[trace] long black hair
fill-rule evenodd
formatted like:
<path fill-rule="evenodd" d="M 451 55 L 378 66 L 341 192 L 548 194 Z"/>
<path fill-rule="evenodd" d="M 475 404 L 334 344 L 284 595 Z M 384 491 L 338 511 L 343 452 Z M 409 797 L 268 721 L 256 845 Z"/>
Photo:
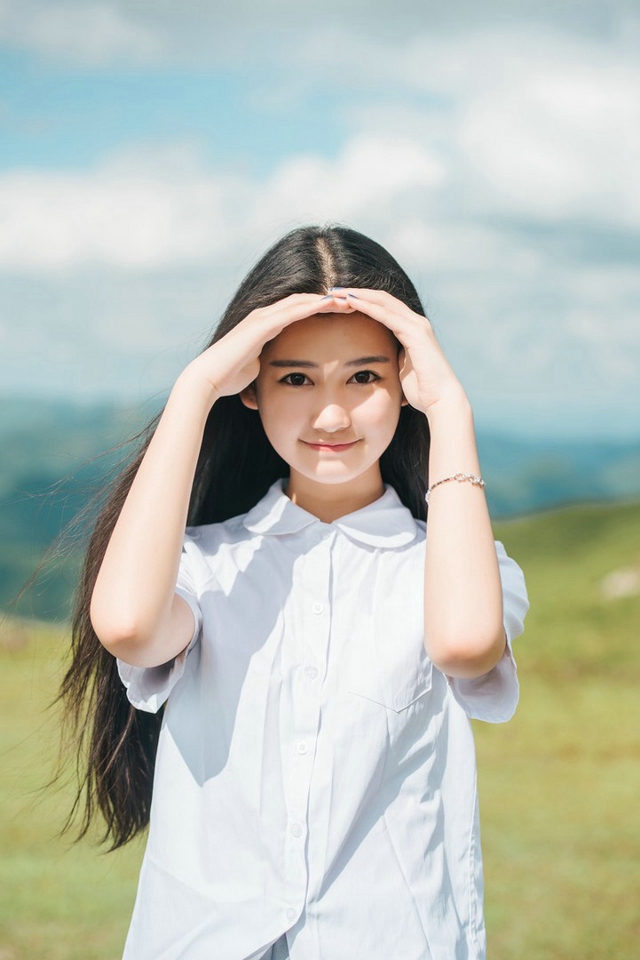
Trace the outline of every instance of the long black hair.
<path fill-rule="evenodd" d="M 115 657 L 102 646 L 93 629 L 89 614 L 91 595 L 108 543 L 135 476 L 160 419 L 159 412 L 136 438 L 143 439 L 134 455 L 115 478 L 92 529 L 74 599 L 71 627 L 71 661 L 57 697 L 65 706 L 63 730 L 72 741 L 79 779 L 75 800 L 64 829 L 69 827 L 84 798 L 84 812 L 78 838 L 85 835 L 97 811 L 101 813 L 106 827 L 103 838 L 114 849 L 128 842 L 148 825 L 156 751 L 163 710 L 153 714 L 135 709 L 129 702 L 117 672 Z M 296 293 L 326 293 L 335 286 L 385 290 L 423 316 L 424 312 L 417 290 L 395 259 L 380 245 L 360 233 L 342 226 L 308 227 L 294 229 L 269 249 L 244 279 L 204 349 L 220 339 L 253 311 Z M 263 497 L 274 481 L 289 474 L 289 466 L 272 448 L 257 414 L 245 407 L 238 395 L 221 397 L 213 406 L 206 422 L 188 509 L 188 526 L 218 522 L 245 513 Z M 418 520 L 427 518 L 424 491 L 428 483 L 429 431 L 427 417 L 409 405 L 404 405 L 392 441 L 380 459 L 382 480 L 395 488 L 402 502 Z"/>

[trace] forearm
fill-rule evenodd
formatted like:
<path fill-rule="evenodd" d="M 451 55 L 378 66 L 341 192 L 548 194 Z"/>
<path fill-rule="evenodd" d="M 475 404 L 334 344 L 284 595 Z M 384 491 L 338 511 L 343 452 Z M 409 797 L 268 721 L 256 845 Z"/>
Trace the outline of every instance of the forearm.
<path fill-rule="evenodd" d="M 439 485 L 431 494 L 427 520 L 425 568 L 425 647 L 432 661 L 447 675 L 465 677 L 479 676 L 489 670 L 501 659 L 505 644 L 500 573 L 484 488 L 470 482 L 450 481 Z M 429 468 L 429 484 L 459 472 L 480 475 L 472 409 L 465 395 L 435 403 L 428 415 L 431 437 Z"/>
<path fill-rule="evenodd" d="M 100 568 L 91 600 L 91 620 L 98 636 L 109 649 L 119 648 L 130 650 L 157 635 L 168 621 L 173 601 L 191 492 L 205 424 L 214 399 L 188 368 L 177 380 L 133 482 L 115 526 Z M 169 651 L 169 656 L 180 651 Z"/>

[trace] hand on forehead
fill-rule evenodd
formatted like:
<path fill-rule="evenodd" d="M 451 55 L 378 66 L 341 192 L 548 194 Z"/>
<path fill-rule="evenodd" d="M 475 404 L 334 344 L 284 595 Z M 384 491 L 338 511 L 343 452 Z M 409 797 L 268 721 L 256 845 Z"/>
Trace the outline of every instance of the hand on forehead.
<path fill-rule="evenodd" d="M 401 344 L 384 324 L 367 316 L 346 304 L 331 312 L 324 312 L 297 320 L 284 329 L 280 334 L 265 344 L 262 355 L 271 359 L 285 357 L 289 359 L 312 360 L 326 362 L 332 359 L 350 360 L 357 357 L 381 354 L 396 355 Z"/>

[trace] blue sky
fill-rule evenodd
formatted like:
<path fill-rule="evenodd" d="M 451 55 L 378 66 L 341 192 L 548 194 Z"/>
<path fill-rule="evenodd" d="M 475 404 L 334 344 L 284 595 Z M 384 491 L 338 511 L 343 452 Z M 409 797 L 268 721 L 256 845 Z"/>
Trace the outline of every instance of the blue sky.
<path fill-rule="evenodd" d="M 500 429 L 559 436 L 639 435 L 640 395 L 640 18 L 634 4 L 577 2 L 421 2 L 411 0 L 308 3 L 239 1 L 235 4 L 130 0 L 0 0 L 0 390 L 6 394 L 145 400 L 163 393 L 207 338 L 237 283 L 266 246 L 291 227 L 308 222 L 346 222 L 387 246 L 414 278 L 440 341 L 471 398 L 478 423 Z"/>

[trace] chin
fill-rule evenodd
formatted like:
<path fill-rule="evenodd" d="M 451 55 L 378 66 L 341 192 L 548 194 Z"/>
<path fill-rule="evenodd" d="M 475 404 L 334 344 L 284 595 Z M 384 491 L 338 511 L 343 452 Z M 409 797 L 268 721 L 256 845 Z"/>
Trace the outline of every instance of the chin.
<path fill-rule="evenodd" d="M 326 484 L 343 484 L 356 480 L 370 469 L 372 464 L 350 465 L 340 462 L 329 462 L 325 461 L 310 468 L 308 464 L 290 463 L 290 468 L 294 469 L 297 473 L 314 482 Z"/>

